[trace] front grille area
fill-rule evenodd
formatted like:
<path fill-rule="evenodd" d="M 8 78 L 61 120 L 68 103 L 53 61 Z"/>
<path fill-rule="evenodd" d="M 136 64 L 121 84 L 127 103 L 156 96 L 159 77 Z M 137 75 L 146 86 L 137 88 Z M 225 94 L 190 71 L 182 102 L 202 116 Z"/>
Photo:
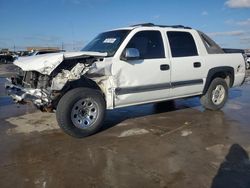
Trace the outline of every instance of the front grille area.
<path fill-rule="evenodd" d="M 23 87 L 28 88 L 37 88 L 38 78 L 39 78 L 39 74 L 38 72 L 30 71 L 26 71 L 25 73 L 24 71 L 23 78 L 23 83 L 22 81 Z"/>
<path fill-rule="evenodd" d="M 12 84 L 18 85 L 23 87 L 26 88 L 41 89 L 45 89 L 51 85 L 51 80 L 49 76 L 47 75 L 43 75 L 37 72 L 33 71 L 25 71 L 19 70 L 18 74 L 14 77 L 11 78 L 12 82 Z"/>

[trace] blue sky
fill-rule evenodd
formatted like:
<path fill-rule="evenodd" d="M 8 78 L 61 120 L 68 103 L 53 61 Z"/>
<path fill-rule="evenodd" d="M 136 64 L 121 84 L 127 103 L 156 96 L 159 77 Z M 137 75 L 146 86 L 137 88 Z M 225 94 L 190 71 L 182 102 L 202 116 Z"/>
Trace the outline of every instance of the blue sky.
<path fill-rule="evenodd" d="M 28 46 L 56 46 L 61 47 L 63 43 L 64 49 L 71 50 L 78 50 L 100 32 L 119 27 L 122 27 L 137 23 L 150 22 L 167 25 L 176 24 L 180 24 L 199 29 L 210 35 L 213 39 L 223 47 L 240 48 L 250 48 L 250 0 L 210 0 L 208 1 L 196 0 L 104 0 L 0 0 L 0 48 L 8 48 L 13 49 L 14 45 L 18 49 L 23 49 Z"/>

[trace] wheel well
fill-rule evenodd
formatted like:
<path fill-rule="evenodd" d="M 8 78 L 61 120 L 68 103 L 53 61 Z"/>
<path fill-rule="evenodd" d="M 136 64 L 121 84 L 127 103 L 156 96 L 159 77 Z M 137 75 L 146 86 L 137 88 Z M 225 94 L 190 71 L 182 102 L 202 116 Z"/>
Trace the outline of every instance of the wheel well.
<path fill-rule="evenodd" d="M 216 78 L 223 78 L 226 82 L 228 86 L 228 87 L 232 87 L 233 83 L 232 82 L 232 76 L 230 72 L 219 72 L 215 73 L 212 77 L 211 81 Z"/>
<path fill-rule="evenodd" d="M 210 69 L 208 73 L 205 85 L 203 92 L 204 95 L 208 89 L 209 86 L 213 79 L 218 78 L 223 78 L 226 82 L 228 86 L 228 87 L 232 87 L 234 82 L 234 69 L 231 67 L 215 67 L 217 68 Z"/>
<path fill-rule="evenodd" d="M 63 90 L 65 89 L 67 91 L 71 89 L 81 87 L 85 87 L 93 89 L 100 90 L 101 92 L 101 88 L 97 85 L 97 83 L 92 80 L 85 77 L 81 77 L 80 79 L 68 82 L 63 89 Z"/>
<path fill-rule="evenodd" d="M 105 94 L 103 93 L 101 89 L 97 84 L 97 83 L 92 80 L 85 77 L 81 77 L 81 78 L 77 80 L 71 81 L 67 83 L 66 84 L 60 92 L 59 96 L 58 94 L 55 100 L 54 98 L 52 105 L 55 110 L 56 108 L 58 103 L 64 94 L 68 92 L 70 90 L 77 88 L 84 87 L 94 89 L 100 91 L 104 98 L 105 101 L 106 99 Z"/>

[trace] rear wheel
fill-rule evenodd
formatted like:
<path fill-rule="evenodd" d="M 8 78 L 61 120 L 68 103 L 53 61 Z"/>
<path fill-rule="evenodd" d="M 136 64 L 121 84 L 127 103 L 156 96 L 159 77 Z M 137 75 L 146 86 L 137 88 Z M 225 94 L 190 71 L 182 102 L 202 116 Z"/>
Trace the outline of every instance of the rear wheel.
<path fill-rule="evenodd" d="M 228 97 L 228 86 L 225 80 L 221 78 L 215 78 L 211 83 L 206 93 L 202 96 L 201 97 L 201 103 L 206 109 L 213 110 L 218 110 L 222 108 L 226 102 Z"/>
<path fill-rule="evenodd" d="M 57 107 L 56 114 L 57 120 L 59 125 L 65 133 L 71 136 L 79 138 L 85 137 L 95 133 L 101 128 L 104 119 L 106 107 L 105 105 L 105 101 L 101 93 L 97 90 L 86 88 L 77 88 L 71 90 L 64 95 L 60 100 Z"/>

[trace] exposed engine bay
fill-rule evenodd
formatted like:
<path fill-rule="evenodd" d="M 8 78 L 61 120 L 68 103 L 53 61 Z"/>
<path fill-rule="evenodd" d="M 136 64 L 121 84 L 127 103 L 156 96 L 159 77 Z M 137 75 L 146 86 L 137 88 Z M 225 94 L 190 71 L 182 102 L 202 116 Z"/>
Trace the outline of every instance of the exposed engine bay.
<path fill-rule="evenodd" d="M 84 80 L 88 80 L 88 75 L 87 71 L 98 72 L 99 77 L 105 76 L 106 71 L 96 67 L 96 62 L 101 62 L 98 64 L 101 64 L 106 54 L 101 53 L 94 56 L 90 54 L 86 54 L 74 56 L 70 56 L 68 51 L 68 57 L 65 58 L 65 54 L 60 53 L 59 56 L 63 55 L 63 58 L 60 63 L 57 62 L 58 65 L 53 64 L 54 61 L 48 63 L 48 57 L 53 55 L 45 55 L 44 58 L 46 62 L 50 67 L 44 65 L 44 72 L 42 69 L 38 69 L 39 65 L 37 67 L 35 63 L 36 59 L 38 59 L 39 63 L 41 62 L 41 55 L 33 61 L 33 67 L 27 68 L 27 64 L 22 65 L 22 59 L 13 63 L 19 67 L 19 70 L 17 74 L 9 79 L 5 86 L 9 95 L 13 98 L 15 102 L 26 102 L 30 101 L 36 105 L 40 110 L 45 111 L 51 111 L 55 108 L 56 104 L 60 97 L 69 87 L 68 83 L 80 79 Z M 105 65 L 101 65 L 104 69 Z M 27 58 L 25 60 L 27 63 Z"/>

